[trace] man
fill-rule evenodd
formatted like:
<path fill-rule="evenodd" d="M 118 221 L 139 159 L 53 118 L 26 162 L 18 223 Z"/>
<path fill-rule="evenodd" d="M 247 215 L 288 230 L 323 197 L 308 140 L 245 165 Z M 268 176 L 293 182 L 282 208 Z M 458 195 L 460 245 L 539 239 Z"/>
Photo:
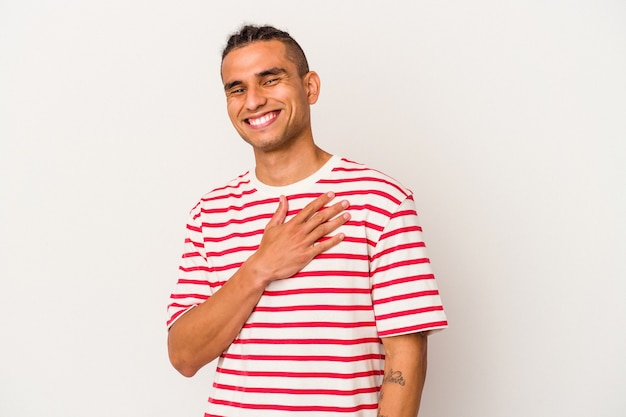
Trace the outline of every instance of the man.
<path fill-rule="evenodd" d="M 310 120 L 310 106 L 317 101 L 320 91 L 320 77 L 309 69 L 303 50 L 290 35 L 272 27 L 245 26 L 230 38 L 222 56 L 221 72 L 230 120 L 239 134 L 253 149 L 257 167 L 209 193 L 191 210 L 178 282 L 170 302 L 168 347 L 171 362 L 182 375 L 191 376 L 215 358 L 219 358 L 206 416 L 360 416 L 413 417 L 417 414 L 426 371 L 426 333 L 448 326 L 425 250 L 411 193 L 397 182 L 375 170 L 325 152 L 314 144 Z"/>

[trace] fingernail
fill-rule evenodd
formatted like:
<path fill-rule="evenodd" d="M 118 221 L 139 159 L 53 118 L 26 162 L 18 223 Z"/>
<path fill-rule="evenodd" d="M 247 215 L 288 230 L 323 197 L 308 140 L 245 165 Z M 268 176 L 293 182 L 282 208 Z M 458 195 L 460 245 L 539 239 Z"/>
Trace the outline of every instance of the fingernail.
<path fill-rule="evenodd" d="M 341 202 L 342 207 L 346 208 L 349 207 L 349 202 L 346 200 L 345 200 Z"/>
<path fill-rule="evenodd" d="M 334 193 L 330 191 L 331 192 L 327 192 L 327 196 L 330 198 L 334 198 L 335 194 Z"/>

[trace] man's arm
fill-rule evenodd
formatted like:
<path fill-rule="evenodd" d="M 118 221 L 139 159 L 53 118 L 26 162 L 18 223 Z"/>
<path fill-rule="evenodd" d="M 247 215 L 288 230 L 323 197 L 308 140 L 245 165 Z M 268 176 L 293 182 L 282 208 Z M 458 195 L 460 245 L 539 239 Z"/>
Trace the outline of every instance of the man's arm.
<path fill-rule="evenodd" d="M 265 228 L 264 234 L 258 249 L 217 292 L 203 303 L 184 314 L 170 328 L 168 339 L 168 350 L 171 363 L 184 376 L 193 376 L 198 370 L 221 354 L 232 342 L 243 326 L 258 302 L 268 284 L 275 280 L 287 278 L 298 272 L 316 256 L 334 246 L 343 239 L 343 234 L 338 234 L 321 242 L 317 241 L 335 230 L 349 219 L 348 213 L 336 216 L 349 206 L 345 200 L 323 209 L 334 197 L 333 192 L 321 196 L 310 203 L 288 222 L 284 222 L 288 210 L 286 197 L 282 196 L 277 210 Z"/>
<path fill-rule="evenodd" d="M 427 335 L 423 332 L 411 334 L 382 338 L 386 356 L 385 363 L 385 371 L 380 393 L 378 412 L 378 417 L 413 417 L 417 416 L 420 404 L 421 396 L 425 381 L 427 364 Z"/>

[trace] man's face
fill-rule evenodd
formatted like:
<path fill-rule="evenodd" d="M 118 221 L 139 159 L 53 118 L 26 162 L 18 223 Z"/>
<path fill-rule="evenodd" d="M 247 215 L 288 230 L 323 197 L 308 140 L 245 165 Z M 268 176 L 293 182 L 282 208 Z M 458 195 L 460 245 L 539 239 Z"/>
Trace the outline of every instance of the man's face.
<path fill-rule="evenodd" d="M 222 61 L 222 78 L 227 99 L 227 109 L 230 120 L 242 138 L 253 146 L 255 152 L 269 152 L 286 149 L 310 137 L 310 105 L 317 100 L 319 84 L 316 74 L 311 72 L 302 77 L 298 76 L 297 65 L 287 58 L 285 45 L 279 41 L 259 41 L 232 51 Z M 318 81 L 316 85 L 311 84 L 311 77 Z"/>

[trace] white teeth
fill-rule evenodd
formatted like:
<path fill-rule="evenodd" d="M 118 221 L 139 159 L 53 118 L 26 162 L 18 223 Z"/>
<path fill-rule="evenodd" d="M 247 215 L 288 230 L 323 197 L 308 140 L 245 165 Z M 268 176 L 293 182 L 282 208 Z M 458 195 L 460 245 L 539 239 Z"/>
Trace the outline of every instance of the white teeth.
<path fill-rule="evenodd" d="M 253 126 L 258 126 L 266 123 L 277 116 L 272 112 L 258 118 L 254 119 L 251 119 L 253 118 L 248 119 L 249 124 Z"/>

